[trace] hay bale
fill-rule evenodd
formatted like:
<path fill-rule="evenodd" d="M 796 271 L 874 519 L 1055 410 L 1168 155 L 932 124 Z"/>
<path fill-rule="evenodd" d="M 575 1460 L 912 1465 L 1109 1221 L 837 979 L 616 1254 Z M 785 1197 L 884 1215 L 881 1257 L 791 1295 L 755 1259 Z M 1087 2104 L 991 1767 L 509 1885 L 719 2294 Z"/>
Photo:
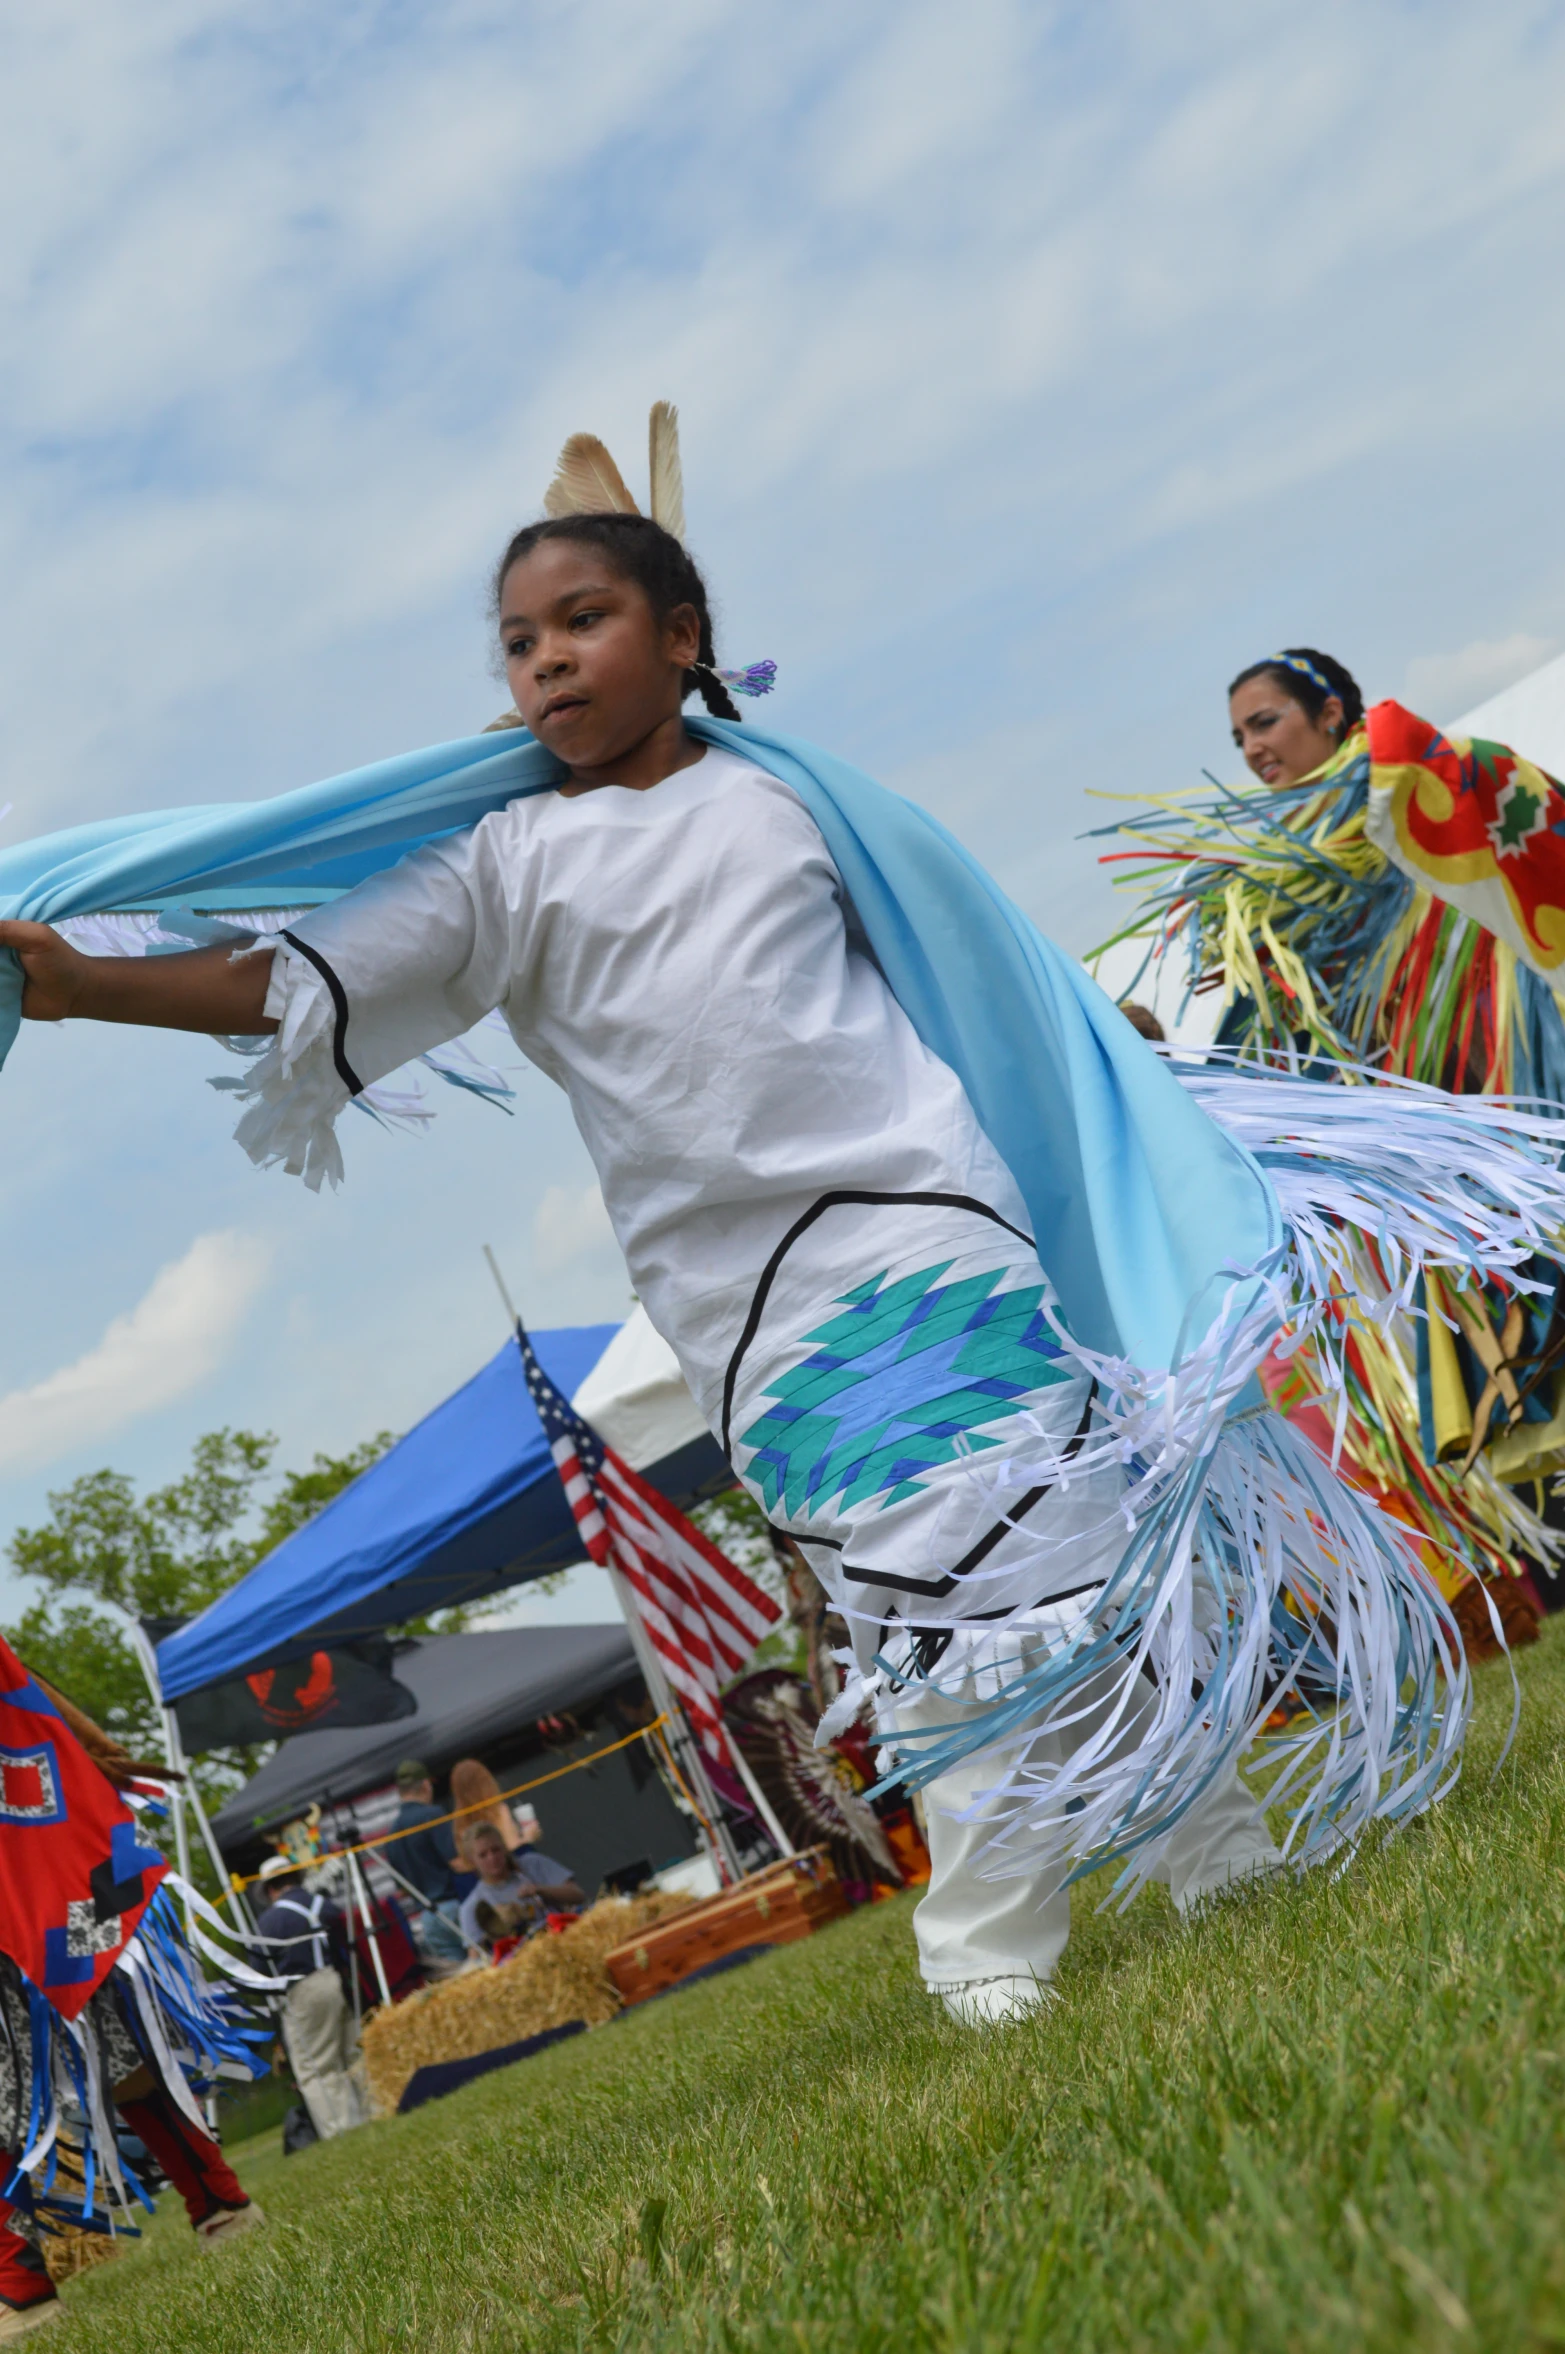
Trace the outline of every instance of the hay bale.
<path fill-rule="evenodd" d="M 501 1963 L 439 1982 L 418 1992 L 399 2005 L 380 2009 L 364 2023 L 363 2046 L 366 2071 L 377 2114 L 393 2113 L 409 2080 L 422 2066 L 473 2056 L 580 2018 L 593 2026 L 613 2018 L 622 2006 L 603 1961 L 614 1946 L 689 1908 L 696 1900 L 685 1894 L 653 1892 L 633 1898 L 609 1897 L 598 1901 L 561 1934 L 537 1936 Z"/>

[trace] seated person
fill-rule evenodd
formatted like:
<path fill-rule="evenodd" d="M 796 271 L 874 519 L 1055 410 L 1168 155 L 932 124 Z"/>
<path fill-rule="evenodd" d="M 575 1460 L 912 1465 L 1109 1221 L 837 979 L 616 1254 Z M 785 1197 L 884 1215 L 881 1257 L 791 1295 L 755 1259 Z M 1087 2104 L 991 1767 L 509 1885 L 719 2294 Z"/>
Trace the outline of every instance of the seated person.
<path fill-rule="evenodd" d="M 461 1905 L 461 1930 L 471 1949 L 481 1950 L 499 1937 L 521 1935 L 541 1925 L 546 1912 L 581 1908 L 587 1899 L 565 1866 L 534 1850 L 521 1850 L 511 1856 L 498 1829 L 483 1820 L 471 1835 L 470 1854 L 480 1882 Z"/>

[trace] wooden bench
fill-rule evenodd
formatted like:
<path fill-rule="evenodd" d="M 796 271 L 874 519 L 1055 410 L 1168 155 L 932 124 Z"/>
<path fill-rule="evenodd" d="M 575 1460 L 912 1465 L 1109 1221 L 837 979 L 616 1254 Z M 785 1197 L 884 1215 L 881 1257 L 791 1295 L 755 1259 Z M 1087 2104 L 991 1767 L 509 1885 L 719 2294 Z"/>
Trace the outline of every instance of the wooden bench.
<path fill-rule="evenodd" d="M 604 1958 L 609 1975 L 627 2008 L 681 1982 L 694 1972 L 741 1949 L 762 1944 L 782 1944 L 802 1939 L 845 1914 L 851 1906 L 823 1845 L 780 1862 L 613 1949 Z"/>

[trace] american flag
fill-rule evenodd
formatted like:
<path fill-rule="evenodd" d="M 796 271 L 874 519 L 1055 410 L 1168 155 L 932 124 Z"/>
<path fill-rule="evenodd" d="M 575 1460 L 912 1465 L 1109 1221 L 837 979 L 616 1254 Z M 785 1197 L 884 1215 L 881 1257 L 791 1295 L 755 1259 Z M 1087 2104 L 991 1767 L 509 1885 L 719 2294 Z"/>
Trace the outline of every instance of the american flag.
<path fill-rule="evenodd" d="M 740 1671 L 781 1616 L 780 1606 L 595 1434 L 543 1371 L 520 1322 L 516 1329 L 529 1389 L 586 1550 L 594 1562 L 617 1569 L 631 1588 L 641 1623 L 699 1741 L 716 1763 L 731 1763 L 719 1702 L 720 1685 Z"/>

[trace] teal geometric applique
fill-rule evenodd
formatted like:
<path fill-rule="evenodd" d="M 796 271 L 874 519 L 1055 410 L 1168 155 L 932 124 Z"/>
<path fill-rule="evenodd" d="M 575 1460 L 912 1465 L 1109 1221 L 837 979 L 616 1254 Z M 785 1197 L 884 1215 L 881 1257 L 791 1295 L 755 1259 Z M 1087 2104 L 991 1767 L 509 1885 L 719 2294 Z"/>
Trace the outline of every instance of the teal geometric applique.
<path fill-rule="evenodd" d="M 920 1490 L 922 1475 L 963 1453 L 1001 1444 L 982 1429 L 1015 1414 L 1028 1397 L 1065 1378 L 1058 1344 L 1040 1311 L 1042 1285 L 996 1292 L 1004 1267 L 941 1286 L 948 1261 L 890 1283 L 878 1275 L 838 1302 L 845 1312 L 803 1337 L 819 1346 L 770 1388 L 767 1409 L 739 1437 L 751 1454 L 743 1466 L 746 1479 L 760 1487 L 769 1509 L 790 1519 L 819 1513 L 839 1492 L 846 1507 L 880 1494 L 888 1505 Z"/>

